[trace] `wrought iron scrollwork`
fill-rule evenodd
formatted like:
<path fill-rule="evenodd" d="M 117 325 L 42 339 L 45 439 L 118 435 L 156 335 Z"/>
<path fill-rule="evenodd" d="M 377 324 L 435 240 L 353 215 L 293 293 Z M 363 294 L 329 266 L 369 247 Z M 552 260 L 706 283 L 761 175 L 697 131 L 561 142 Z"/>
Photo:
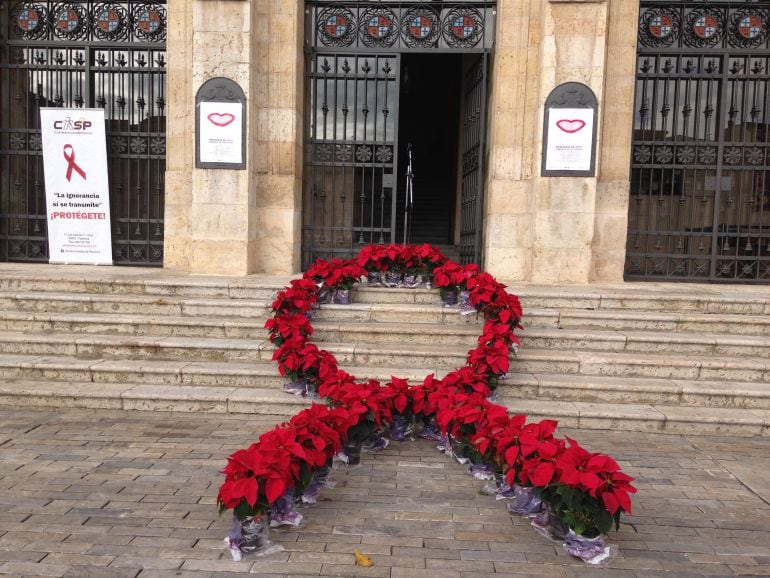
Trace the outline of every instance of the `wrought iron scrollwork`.
<path fill-rule="evenodd" d="M 10 11 L 10 23 L 14 36 L 29 40 L 54 39 L 73 41 L 84 41 L 91 40 L 115 42 L 127 40 L 162 42 L 166 39 L 167 19 L 166 10 L 162 3 L 150 1 L 134 3 L 116 2 L 54 2 L 50 0 L 46 2 L 17 2 Z"/>
<path fill-rule="evenodd" d="M 442 30 L 446 42 L 450 47 L 457 48 L 468 48 L 476 46 L 482 37 L 484 29 L 483 18 L 480 12 L 475 8 L 469 6 L 453 8 L 443 19 Z"/>
<path fill-rule="evenodd" d="M 321 42 L 327 46 L 341 47 L 351 45 L 355 39 L 357 26 L 352 12 L 346 8 L 339 6 L 332 6 L 322 11 L 319 15 L 317 21 L 317 26 L 318 36 Z"/>
<path fill-rule="evenodd" d="M 631 277 L 686 278 L 764 282 L 770 281 L 770 130 L 766 119 L 770 95 L 770 29 L 770 11 L 767 2 L 697 2 L 667 3 L 642 0 L 638 46 L 634 128 L 631 155 L 631 176 L 626 274 Z"/>
<path fill-rule="evenodd" d="M 768 33 L 768 11 L 753 7 L 738 10 L 733 13 L 730 18 L 729 31 L 729 41 L 732 46 L 743 48 L 751 48 L 760 46 L 767 41 Z"/>
<path fill-rule="evenodd" d="M 725 26 L 724 15 L 722 11 L 706 7 L 708 8 L 698 8 L 690 11 L 686 16 L 685 31 L 683 35 L 683 43 L 689 46 L 701 48 L 713 47 L 719 44 L 724 36 Z"/>
<path fill-rule="evenodd" d="M 15 33 L 27 39 L 39 39 L 49 34 L 50 24 L 48 12 L 44 6 L 38 3 L 33 3 L 26 2 L 15 5 L 11 12 L 11 19 L 12 27 Z"/>
<path fill-rule="evenodd" d="M 55 6 L 52 14 L 53 28 L 55 36 L 61 39 L 72 40 L 77 40 L 82 38 L 88 33 L 88 14 L 82 5 L 71 3 L 63 3 Z"/>
<path fill-rule="evenodd" d="M 679 37 L 681 29 L 681 25 L 680 16 L 677 10 L 669 8 L 657 7 L 653 7 L 646 10 L 640 15 L 639 26 L 639 41 L 642 45 L 652 47 L 671 46 Z"/>
<path fill-rule="evenodd" d="M 95 36 L 102 40 L 117 41 L 123 39 L 127 36 L 129 28 L 128 24 L 129 19 L 125 9 L 120 5 L 112 3 L 105 3 L 95 7 L 93 21 L 93 31 Z"/>
<path fill-rule="evenodd" d="M 398 38 L 399 29 L 397 16 L 391 8 L 377 6 L 370 8 L 364 11 L 361 17 L 361 24 L 359 32 L 361 41 L 364 45 L 371 47 L 389 47 L 393 45 Z"/>
<path fill-rule="evenodd" d="M 0 164 L 0 260 L 47 261 L 45 190 L 42 166 L 42 142 L 38 111 L 42 107 L 102 108 L 105 112 L 112 230 L 113 257 L 116 264 L 162 265 L 166 138 L 165 38 L 168 30 L 165 0 L 11 0 L 7 18 L 0 18 L 4 28 L 0 33 L 0 84 L 9 96 L 9 114 L 0 115 Z"/>
<path fill-rule="evenodd" d="M 404 43 L 410 47 L 416 47 L 425 48 L 435 46 L 438 40 L 440 32 L 439 17 L 435 9 L 419 6 L 410 9 L 403 14 L 401 21 L 401 32 Z"/>
<path fill-rule="evenodd" d="M 132 14 L 132 22 L 134 29 L 134 34 L 140 39 L 155 41 L 161 39 L 165 39 L 166 31 L 166 13 L 164 7 L 154 4 L 147 3 L 135 7 Z"/>

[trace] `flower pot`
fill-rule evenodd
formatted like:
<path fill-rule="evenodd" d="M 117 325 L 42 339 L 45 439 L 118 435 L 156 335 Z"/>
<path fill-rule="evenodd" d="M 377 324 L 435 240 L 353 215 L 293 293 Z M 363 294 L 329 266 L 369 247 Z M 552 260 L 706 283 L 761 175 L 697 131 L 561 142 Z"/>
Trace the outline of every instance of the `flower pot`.
<path fill-rule="evenodd" d="M 430 418 L 427 423 L 423 423 L 422 428 L 418 431 L 418 436 L 424 439 L 435 441 L 439 441 L 441 437 L 440 429 L 439 428 L 435 421 L 435 418 Z"/>
<path fill-rule="evenodd" d="M 332 287 L 322 287 L 318 290 L 317 299 L 316 303 L 321 304 L 326 304 L 334 302 L 336 290 L 336 288 Z"/>
<path fill-rule="evenodd" d="M 470 293 L 467 291 L 460 291 L 459 293 L 458 300 L 462 315 L 466 315 L 471 314 L 476 312 L 474 307 L 470 302 Z"/>
<path fill-rule="evenodd" d="M 283 388 L 284 392 L 290 393 L 294 395 L 301 396 L 305 396 L 307 391 L 308 385 L 307 381 L 303 378 L 301 378 L 296 381 L 294 381 L 284 384 Z"/>
<path fill-rule="evenodd" d="M 318 386 L 316 382 L 305 381 L 305 388 L 303 394 L 304 397 L 311 399 L 316 399 L 319 397 L 318 390 Z"/>
<path fill-rule="evenodd" d="M 233 524 L 228 534 L 227 540 L 233 559 L 239 560 L 243 553 L 249 553 L 260 552 L 266 549 L 269 545 L 268 534 L 269 534 L 268 525 L 261 516 L 250 516 L 243 519 L 239 519 L 233 514 Z"/>
<path fill-rule="evenodd" d="M 540 498 L 536 495 L 534 487 L 524 487 L 514 483 L 513 491 L 514 497 L 514 501 L 508 504 L 507 508 L 510 513 L 515 513 L 526 516 L 529 516 L 540 512 L 542 503 Z"/>
<path fill-rule="evenodd" d="M 362 442 L 351 442 L 349 441 L 344 443 L 343 449 L 348 458 L 348 465 L 351 466 L 360 464 L 361 460 L 362 446 Z"/>
<path fill-rule="evenodd" d="M 535 517 L 532 522 L 532 526 L 543 535 L 555 541 L 563 541 L 565 538 L 569 529 L 567 525 L 556 513 L 550 505 L 546 503 L 541 510 Z"/>
<path fill-rule="evenodd" d="M 578 535 L 570 528 L 565 538 L 564 546 L 569 554 L 585 562 L 593 564 L 598 564 L 607 559 L 610 555 L 611 551 L 610 547 L 606 545 L 605 537 L 601 534 L 592 538 Z"/>
<path fill-rule="evenodd" d="M 369 271 L 367 274 L 367 282 L 368 286 L 373 287 L 379 287 L 382 285 L 381 274 L 379 271 Z"/>
<path fill-rule="evenodd" d="M 385 439 L 378 431 L 376 431 L 368 437 L 362 444 L 362 450 L 366 453 L 373 453 L 381 451 L 387 448 L 389 444 L 389 440 Z"/>
<path fill-rule="evenodd" d="M 295 527 L 299 526 L 303 518 L 301 514 L 295 510 L 295 492 L 293 487 L 287 489 L 282 496 L 277 499 L 271 506 L 269 515 L 271 527 L 276 527 L 286 525 Z"/>
<path fill-rule="evenodd" d="M 334 296 L 333 303 L 341 305 L 348 305 L 350 302 L 350 289 L 337 289 Z"/>
<path fill-rule="evenodd" d="M 405 274 L 403 278 L 403 287 L 408 288 L 415 288 L 419 286 L 420 282 L 418 276 L 414 274 Z"/>
<path fill-rule="evenodd" d="M 414 418 L 407 420 L 402 414 L 394 414 L 392 417 L 392 421 L 389 430 L 389 436 L 392 441 L 404 441 L 413 433 L 414 427 Z"/>
<path fill-rule="evenodd" d="M 452 306 L 456 305 L 457 301 L 457 292 L 454 290 L 447 290 L 442 293 L 442 304 L 445 306 Z"/>
<path fill-rule="evenodd" d="M 397 271 L 387 271 L 385 274 L 385 278 L 384 285 L 388 287 L 399 287 L 401 284 L 401 273 Z"/>

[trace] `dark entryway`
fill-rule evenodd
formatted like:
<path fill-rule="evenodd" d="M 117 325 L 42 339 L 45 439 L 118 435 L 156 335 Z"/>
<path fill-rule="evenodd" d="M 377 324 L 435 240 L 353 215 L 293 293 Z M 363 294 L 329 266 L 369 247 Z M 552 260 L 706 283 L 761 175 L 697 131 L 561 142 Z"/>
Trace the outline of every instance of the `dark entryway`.
<path fill-rule="evenodd" d="M 317 258 L 350 257 L 367 243 L 401 243 L 404 239 L 404 193 L 408 143 L 412 142 L 415 202 L 410 241 L 458 245 L 460 261 L 480 263 L 488 62 L 494 43 L 495 1 L 479 0 L 464 5 L 453 2 L 366 4 L 312 0 L 306 3 L 305 120 L 302 216 L 302 262 L 304 267 Z"/>
<path fill-rule="evenodd" d="M 459 187 L 458 168 L 462 66 L 463 54 L 404 54 L 402 60 L 399 109 L 399 189 L 402 193 L 398 201 L 399 228 L 398 239 L 403 239 L 404 207 L 409 145 L 412 151 L 413 189 L 413 203 L 409 222 L 408 241 L 415 243 L 454 244 L 457 198 Z"/>

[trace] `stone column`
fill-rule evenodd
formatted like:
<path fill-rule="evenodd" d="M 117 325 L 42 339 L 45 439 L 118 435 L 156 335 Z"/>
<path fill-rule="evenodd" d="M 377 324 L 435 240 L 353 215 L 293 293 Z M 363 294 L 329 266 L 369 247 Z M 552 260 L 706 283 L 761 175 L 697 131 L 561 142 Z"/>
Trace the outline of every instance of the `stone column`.
<path fill-rule="evenodd" d="M 166 221 L 164 266 L 199 273 L 240 275 L 253 272 L 292 273 L 299 269 L 300 196 L 302 113 L 302 3 L 285 0 L 169 0 L 169 77 L 168 155 L 166 179 Z M 194 168 L 195 96 L 201 84 L 212 77 L 227 77 L 238 83 L 244 91 L 247 101 L 246 170 Z"/>
<path fill-rule="evenodd" d="M 500 0 L 490 106 L 490 149 L 485 218 L 485 267 L 499 278 L 544 283 L 587 283 L 591 281 L 622 279 L 628 183 L 635 47 L 636 0 Z M 557 85 L 570 81 L 584 83 L 594 91 L 599 102 L 596 177 L 540 177 L 544 105 L 546 97 Z M 614 49 L 625 44 L 627 49 L 616 54 Z"/>
<path fill-rule="evenodd" d="M 607 59 L 601 123 L 605 127 L 598 162 L 601 169 L 598 175 L 594 232 L 590 281 L 618 282 L 623 280 L 628 226 L 628 213 L 631 148 L 633 127 L 636 68 L 637 32 L 639 13 L 639 2 L 611 0 L 609 4 L 609 24 L 607 38 L 607 49 L 611 57 Z"/>
<path fill-rule="evenodd" d="M 253 41 L 252 54 L 252 90 L 254 97 L 251 108 L 251 123 L 254 128 L 251 139 L 254 186 L 252 202 L 254 216 L 250 229 L 255 258 L 254 271 L 273 274 L 290 274 L 300 270 L 301 198 L 304 64 L 303 43 L 304 2 L 296 0 L 252 0 Z"/>
<path fill-rule="evenodd" d="M 194 158 L 194 97 L 192 75 L 193 53 L 193 3 L 188 0 L 168 0 L 167 71 L 167 134 L 165 188 L 164 245 L 164 267 L 189 271 L 192 266 L 192 231 L 190 219 L 190 210 L 192 202 L 192 174 Z"/>
<path fill-rule="evenodd" d="M 168 130 L 169 138 L 166 180 L 166 221 L 164 266 L 199 273 L 242 275 L 253 270 L 253 246 L 249 241 L 249 224 L 252 217 L 249 207 L 249 171 L 251 163 L 247 158 L 247 170 L 211 169 L 194 168 L 195 124 L 195 96 L 201 84 L 213 77 L 227 77 L 239 84 L 246 94 L 247 106 L 251 107 L 249 88 L 250 80 L 251 11 L 249 2 L 228 0 L 169 0 L 170 19 L 168 44 L 169 64 L 169 107 Z M 251 132 L 247 124 L 247 147 Z"/>

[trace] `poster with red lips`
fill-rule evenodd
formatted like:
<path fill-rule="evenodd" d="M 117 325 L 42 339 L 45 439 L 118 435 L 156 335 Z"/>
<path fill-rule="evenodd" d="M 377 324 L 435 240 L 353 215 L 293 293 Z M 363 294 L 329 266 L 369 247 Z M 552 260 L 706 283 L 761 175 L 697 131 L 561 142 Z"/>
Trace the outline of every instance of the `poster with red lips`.
<path fill-rule="evenodd" d="M 594 111 L 590 108 L 550 108 L 548 112 L 547 141 L 545 167 L 546 171 L 591 171 Z"/>
<path fill-rule="evenodd" d="M 242 139 L 243 105 L 239 103 L 207 102 L 199 102 L 199 108 L 200 119 L 199 146 L 200 162 L 207 163 L 241 164 L 243 160 L 242 151 Z"/>
<path fill-rule="evenodd" d="M 104 109 L 58 108 L 40 108 L 44 176 L 47 211 L 47 231 L 50 263 L 79 264 L 113 264 L 110 218 L 110 207 Z"/>

